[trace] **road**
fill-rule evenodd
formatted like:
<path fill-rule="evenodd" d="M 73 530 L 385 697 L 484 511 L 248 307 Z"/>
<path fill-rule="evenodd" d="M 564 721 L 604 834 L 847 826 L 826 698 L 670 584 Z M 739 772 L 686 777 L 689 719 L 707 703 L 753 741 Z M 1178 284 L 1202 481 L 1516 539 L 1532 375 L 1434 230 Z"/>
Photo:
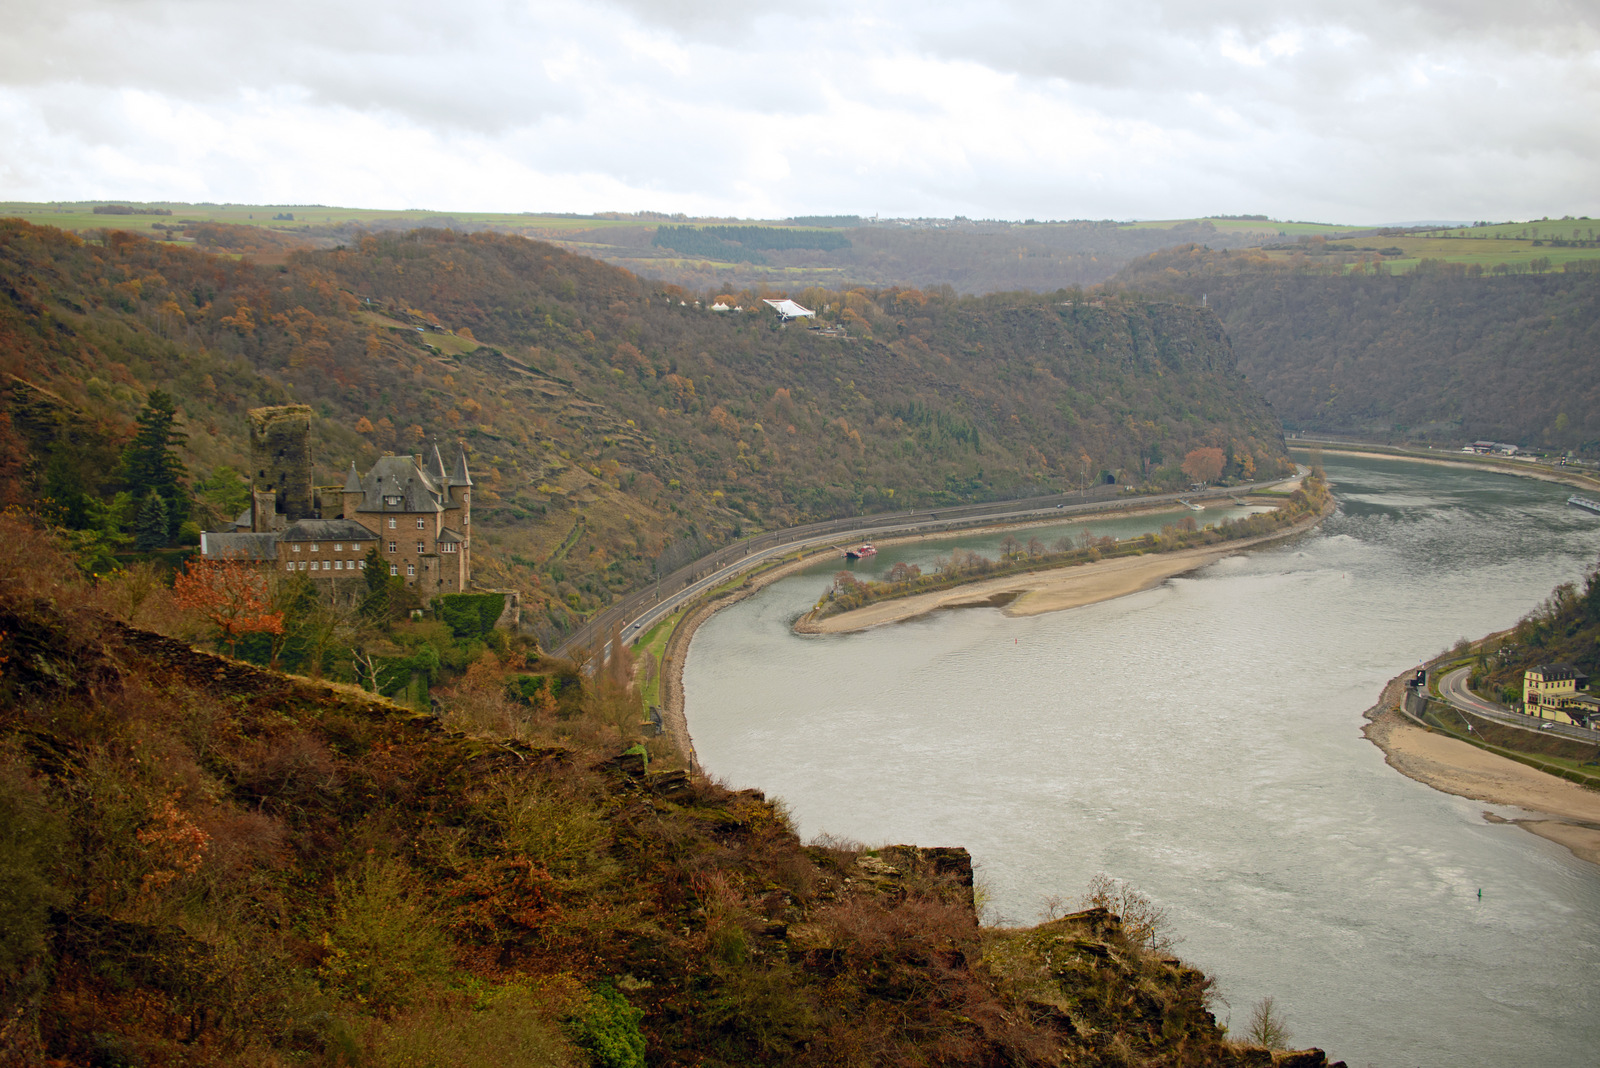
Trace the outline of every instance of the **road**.
<path fill-rule="evenodd" d="M 1464 667 L 1450 672 L 1439 679 L 1439 693 L 1452 706 L 1492 720 L 1523 729 L 1547 731 L 1590 743 L 1600 742 L 1600 732 L 1553 721 L 1541 721 L 1522 714 L 1509 711 L 1505 707 L 1488 701 L 1471 692 L 1466 684 L 1471 669 Z"/>
<path fill-rule="evenodd" d="M 641 634 L 685 603 L 747 571 L 782 555 L 816 547 L 884 537 L 937 532 L 1011 522 L 1149 507 L 1186 500 L 1241 496 L 1285 480 L 1226 488 L 1214 488 L 1197 492 L 1091 499 L 1091 494 L 1064 494 L 1019 501 L 999 502 L 833 520 L 765 533 L 726 547 L 684 567 L 649 588 L 628 595 L 587 622 L 553 650 L 556 656 L 567 656 L 579 648 L 598 648 L 600 657 L 608 654 L 610 629 L 620 621 L 624 644 L 630 644 Z"/>

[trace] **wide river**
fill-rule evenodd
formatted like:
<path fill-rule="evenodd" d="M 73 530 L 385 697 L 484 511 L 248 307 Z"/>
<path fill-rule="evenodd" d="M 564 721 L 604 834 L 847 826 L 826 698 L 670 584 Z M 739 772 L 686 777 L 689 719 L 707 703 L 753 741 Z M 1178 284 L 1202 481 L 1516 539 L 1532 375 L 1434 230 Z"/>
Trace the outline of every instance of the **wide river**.
<path fill-rule="evenodd" d="M 824 831 L 874 844 L 966 845 L 990 894 L 990 922 L 1033 924 L 1051 894 L 1073 900 L 1097 871 L 1127 880 L 1167 909 L 1182 940 L 1177 952 L 1219 978 L 1219 1017 L 1242 1029 L 1259 997 L 1273 995 L 1299 1044 L 1319 1045 L 1356 1066 L 1570 1066 L 1600 1062 L 1600 870 L 1518 827 L 1485 822 L 1486 805 L 1440 793 L 1395 773 L 1358 731 L 1386 680 L 1456 641 L 1510 625 L 1563 581 L 1578 579 L 1600 551 L 1600 518 L 1566 505 L 1567 487 L 1453 467 L 1329 457 L 1340 509 L 1317 531 L 1281 545 L 1233 556 L 1145 593 L 1061 613 L 1011 619 L 992 609 L 959 610 L 848 636 L 795 637 L 789 624 L 823 592 L 836 563 L 787 578 L 710 619 L 693 641 L 684 676 L 690 726 L 704 768 L 736 787 L 756 786 L 787 803 L 804 837 Z M 887 549 L 858 570 L 876 574 L 900 558 L 926 565 L 953 543 L 993 551 L 996 537 Z M 1134 533 L 1142 519 L 1090 525 L 1097 533 Z M 1037 531 L 1046 545 L 1062 531 Z"/>

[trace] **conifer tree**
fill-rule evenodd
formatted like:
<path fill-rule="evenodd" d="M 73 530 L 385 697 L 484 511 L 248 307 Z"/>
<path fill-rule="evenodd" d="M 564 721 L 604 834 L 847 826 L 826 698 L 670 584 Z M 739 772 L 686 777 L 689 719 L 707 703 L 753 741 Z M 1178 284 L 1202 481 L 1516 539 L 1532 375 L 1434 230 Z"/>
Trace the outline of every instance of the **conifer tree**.
<path fill-rule="evenodd" d="M 130 489 L 140 497 L 154 491 L 163 498 L 168 528 L 162 544 L 169 542 L 189 513 L 185 483 L 187 472 L 175 449 L 188 439 L 181 429 L 172 397 L 162 389 L 152 389 L 145 407 L 136 419 L 139 429 L 123 452 L 123 478 Z"/>
<path fill-rule="evenodd" d="M 136 547 L 142 551 L 150 551 L 166 545 L 169 540 L 169 528 L 166 503 L 158 492 L 151 490 L 145 497 L 137 518 L 135 540 Z"/>

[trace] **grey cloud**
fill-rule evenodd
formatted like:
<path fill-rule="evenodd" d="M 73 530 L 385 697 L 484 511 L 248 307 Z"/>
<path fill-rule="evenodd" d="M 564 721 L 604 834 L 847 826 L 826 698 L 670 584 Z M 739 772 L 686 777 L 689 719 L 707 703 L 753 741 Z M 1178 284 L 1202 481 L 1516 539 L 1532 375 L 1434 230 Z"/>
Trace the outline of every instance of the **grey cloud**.
<path fill-rule="evenodd" d="M 1580 117 L 1600 112 L 1600 43 L 1592 4 L 1542 0 L 1514 5 L 1486 0 L 1211 0 L 1098 0 L 909 5 L 877 3 L 718 8 L 684 1 L 461 0 L 445 13 L 436 2 L 177 0 L 0 0 L 0 144 L 0 193 L 89 180 L 155 185 L 184 167 L 217 198 L 248 199 L 250 190 L 304 184 L 301 199 L 406 195 L 448 208 L 451 195 L 525 209 L 668 208 L 1039 216 L 1137 216 L 1231 209 L 1361 219 L 1588 209 L 1600 132 Z M 172 141 L 129 121 L 129 90 L 271 142 L 193 147 L 164 170 Z M 294 143 L 296 122 L 326 139 L 321 151 Z M 1293 55 L 1271 54 L 1276 34 L 1297 35 Z M 978 94 L 994 121 L 974 120 L 965 93 Z M 1051 124 L 1089 132 L 1079 144 L 1052 135 Z M 537 201 L 541 190 L 559 190 L 564 202 Z M 340 142 L 343 127 L 372 141 Z M 249 153 L 273 153 L 268 168 Z"/>

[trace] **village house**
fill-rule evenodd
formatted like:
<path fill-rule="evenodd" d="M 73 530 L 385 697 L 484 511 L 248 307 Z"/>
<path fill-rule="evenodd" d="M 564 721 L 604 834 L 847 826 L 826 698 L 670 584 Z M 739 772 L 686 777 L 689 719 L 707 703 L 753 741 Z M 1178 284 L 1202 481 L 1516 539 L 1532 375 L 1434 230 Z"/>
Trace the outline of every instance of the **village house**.
<path fill-rule="evenodd" d="M 1523 709 L 1526 714 L 1537 718 L 1586 727 L 1600 723 L 1600 699 L 1580 691 L 1586 688 L 1589 677 L 1571 664 L 1555 663 L 1528 668 L 1524 675 Z"/>

